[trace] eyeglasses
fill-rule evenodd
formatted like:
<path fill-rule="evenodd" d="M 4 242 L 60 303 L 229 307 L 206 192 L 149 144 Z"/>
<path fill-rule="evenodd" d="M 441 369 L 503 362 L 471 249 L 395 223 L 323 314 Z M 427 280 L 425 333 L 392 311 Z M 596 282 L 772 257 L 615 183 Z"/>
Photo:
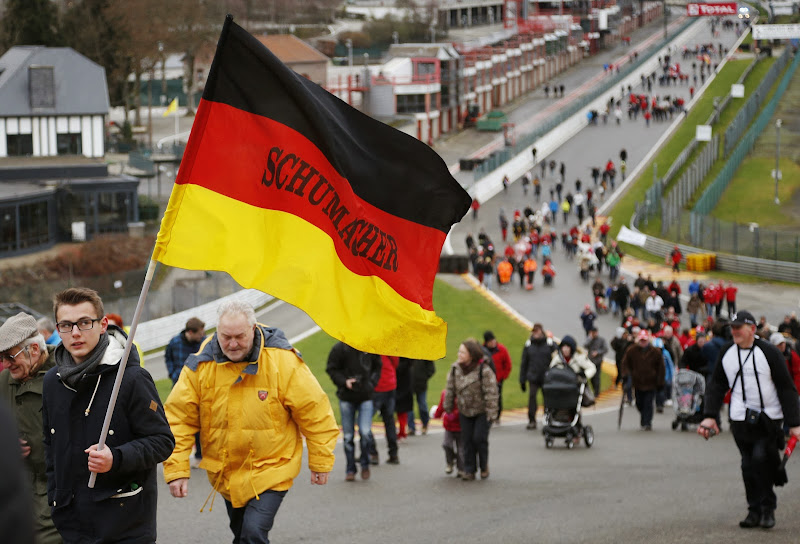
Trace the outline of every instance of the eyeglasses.
<path fill-rule="evenodd" d="M 22 352 L 27 351 L 28 347 L 29 346 L 26 346 L 18 351 L 16 354 L 12 355 L 8 355 L 2 354 L 0 352 L 0 362 L 6 361 L 10 364 L 14 363 L 17 356 L 19 356 Z"/>
<path fill-rule="evenodd" d="M 58 332 L 63 333 L 71 333 L 76 325 L 80 331 L 84 331 L 89 330 L 93 328 L 94 323 L 101 320 L 101 318 L 96 318 L 92 319 L 88 318 L 83 318 L 76 322 L 64 321 L 58 322 L 56 325 Z"/>

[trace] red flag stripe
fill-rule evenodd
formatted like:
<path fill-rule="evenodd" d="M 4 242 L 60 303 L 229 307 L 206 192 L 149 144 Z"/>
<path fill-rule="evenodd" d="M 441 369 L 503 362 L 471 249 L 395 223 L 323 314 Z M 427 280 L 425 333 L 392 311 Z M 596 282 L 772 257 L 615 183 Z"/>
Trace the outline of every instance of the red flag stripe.
<path fill-rule="evenodd" d="M 391 215 L 355 195 L 346 179 L 342 178 L 314 144 L 295 130 L 273 120 L 246 112 L 225 104 L 201 100 L 193 130 L 203 134 L 194 134 L 184 162 L 176 183 L 198 185 L 252 206 L 291 213 L 324 231 L 334 242 L 338 258 L 349 270 L 358 275 L 379 277 L 400 295 L 428 310 L 432 310 L 432 287 L 445 234 L 439 230 Z M 267 254 L 271 248 L 260 248 Z M 234 130 L 237 138 L 230 136 Z M 369 150 L 353 150 L 365 153 Z"/>

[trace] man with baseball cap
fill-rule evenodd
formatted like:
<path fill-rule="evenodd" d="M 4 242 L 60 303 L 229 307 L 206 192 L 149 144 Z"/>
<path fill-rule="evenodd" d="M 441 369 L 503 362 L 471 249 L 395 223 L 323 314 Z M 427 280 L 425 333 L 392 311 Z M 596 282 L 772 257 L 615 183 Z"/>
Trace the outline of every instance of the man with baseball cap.
<path fill-rule="evenodd" d="M 783 437 L 782 426 L 784 419 L 792 436 L 800 438 L 800 408 L 797 390 L 792 380 L 784 358 L 773 344 L 755 336 L 756 320 L 749 311 L 740 311 L 732 316 L 731 329 L 734 342 L 724 345 L 706 389 L 705 410 L 706 417 L 698 428 L 698 434 L 707 439 L 720 431 L 716 421 L 726 392 L 731 391 L 729 413 L 731 430 L 741 456 L 741 468 L 748 506 L 748 515 L 738 524 L 743 528 L 761 527 L 767 529 L 774 527 L 777 501 L 774 491 L 774 484 L 782 485 L 786 481 L 777 481 Z"/>
<path fill-rule="evenodd" d="M 63 542 L 52 521 L 47 500 L 47 482 L 41 413 L 43 383 L 46 372 L 54 366 L 43 336 L 39 333 L 37 322 L 32 315 L 20 313 L 9 318 L 0 328 L 0 361 L 9 367 L 0 374 L 0 398 L 7 402 L 13 413 L 19 433 L 19 446 L 34 497 L 27 497 L 33 503 L 36 535 L 36 542 L 46 544 Z"/>
<path fill-rule="evenodd" d="M 661 350 L 650 344 L 650 333 L 646 330 L 640 330 L 636 337 L 636 343 L 628 348 L 623 357 L 621 367 L 623 385 L 627 389 L 632 386 L 635 391 L 636 406 L 640 414 L 641 429 L 651 432 L 656 390 L 664 384 L 665 376 L 665 364 Z"/>

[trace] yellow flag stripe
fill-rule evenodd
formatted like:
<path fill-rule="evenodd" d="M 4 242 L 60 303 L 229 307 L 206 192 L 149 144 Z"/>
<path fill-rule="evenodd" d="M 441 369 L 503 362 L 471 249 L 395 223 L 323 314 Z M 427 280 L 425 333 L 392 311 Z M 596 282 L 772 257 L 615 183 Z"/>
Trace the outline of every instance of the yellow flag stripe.
<path fill-rule="evenodd" d="M 289 213 L 258 208 L 196 185 L 182 184 L 174 187 L 159 233 L 153 258 L 167 265 L 196 270 L 225 270 L 242 286 L 269 293 L 306 311 L 324 331 L 358 349 L 373 353 L 434 360 L 444 357 L 447 326 L 436 314 L 402 297 L 380 278 L 355 274 L 343 265 L 337 256 L 333 242 L 325 232 L 300 218 Z"/>

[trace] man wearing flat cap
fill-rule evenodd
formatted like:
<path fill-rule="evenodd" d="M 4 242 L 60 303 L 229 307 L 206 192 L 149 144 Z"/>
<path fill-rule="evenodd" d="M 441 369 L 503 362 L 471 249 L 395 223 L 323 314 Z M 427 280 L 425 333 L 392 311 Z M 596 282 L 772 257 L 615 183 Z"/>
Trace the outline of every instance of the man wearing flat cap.
<path fill-rule="evenodd" d="M 47 496 L 47 483 L 41 414 L 43 381 L 47 371 L 54 366 L 44 338 L 38 331 L 37 322 L 33 316 L 21 312 L 7 320 L 0 328 L 0 362 L 8 367 L 0 375 L 0 397 L 12 410 L 19 433 L 19 445 L 34 497 L 29 497 L 33 504 L 36 535 L 36 542 L 40 544 L 60 543 L 62 540 L 51 519 Z"/>
<path fill-rule="evenodd" d="M 738 526 L 747 529 L 757 527 L 768 529 L 774 527 L 777 501 L 773 486 L 786 483 L 780 477 L 780 452 L 784 437 L 782 427 L 784 420 L 792 436 L 800 438 L 800 409 L 797 392 L 783 356 L 773 344 L 755 335 L 756 320 L 749 311 L 740 311 L 732 315 L 731 330 L 734 341 L 723 346 L 711 377 L 707 384 L 704 410 L 706 417 L 698 428 L 698 434 L 707 439 L 719 430 L 716 420 L 726 392 L 730 390 L 729 418 L 731 431 L 741 456 L 741 469 L 749 512 Z"/>

